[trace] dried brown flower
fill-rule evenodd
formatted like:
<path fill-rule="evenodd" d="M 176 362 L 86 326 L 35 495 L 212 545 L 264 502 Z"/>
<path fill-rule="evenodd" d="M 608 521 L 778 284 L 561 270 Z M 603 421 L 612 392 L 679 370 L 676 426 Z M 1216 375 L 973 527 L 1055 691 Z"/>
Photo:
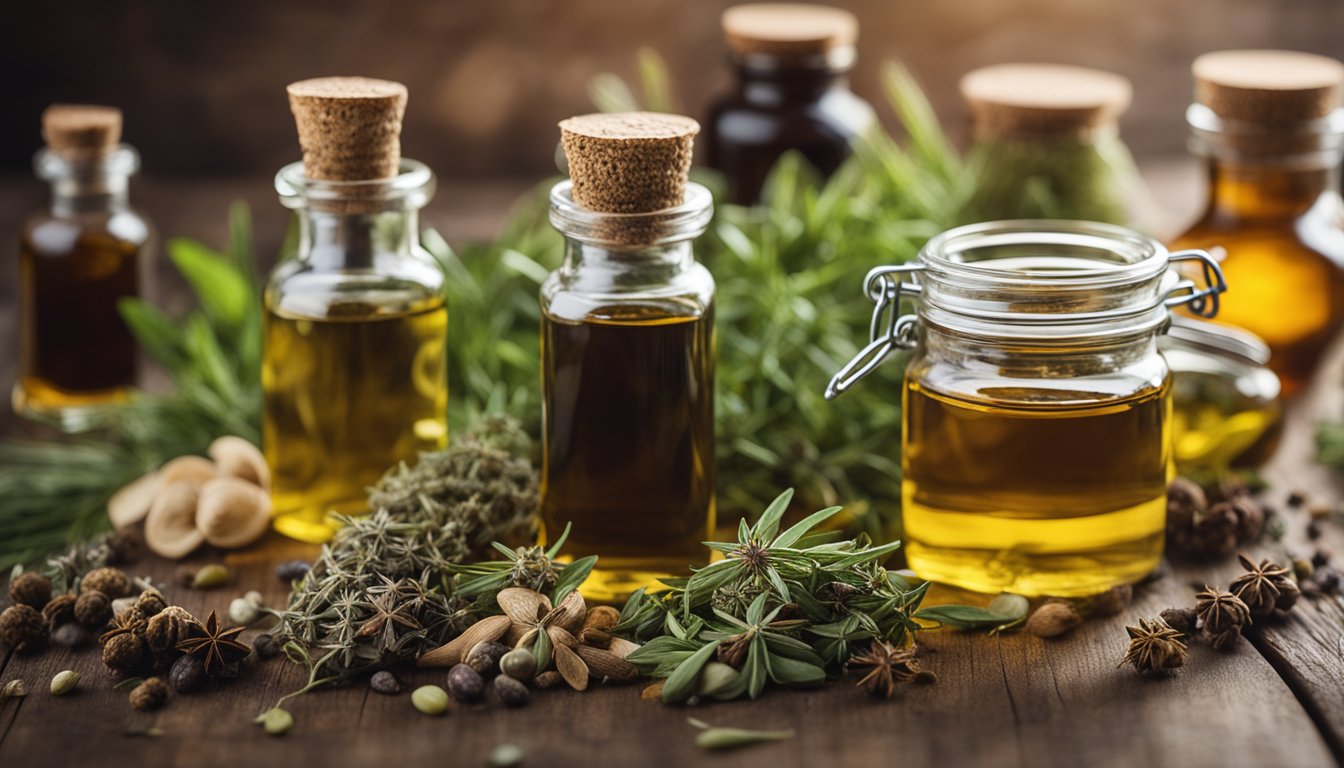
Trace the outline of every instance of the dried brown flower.
<path fill-rule="evenodd" d="M 1086 615 L 1091 618 L 1103 618 L 1118 615 L 1128 607 L 1132 601 L 1133 595 L 1133 587 L 1128 584 L 1120 584 L 1099 595 L 1094 596 L 1087 602 Z"/>
<path fill-rule="evenodd" d="M 40 611 L 50 601 L 52 594 L 52 587 L 51 582 L 46 576 L 34 571 L 25 571 L 12 579 L 9 584 L 8 593 L 10 598 L 14 603 L 27 605 Z"/>
<path fill-rule="evenodd" d="M 179 606 L 168 606 L 148 620 L 144 627 L 144 637 L 150 649 L 156 653 L 161 654 L 177 649 L 178 644 L 189 637 L 189 629 L 196 619 L 188 612 Z"/>
<path fill-rule="evenodd" d="M 1132 664 L 1139 673 L 1149 673 L 1165 671 L 1181 667 L 1184 663 L 1187 655 L 1187 647 L 1181 640 L 1181 633 L 1167 625 L 1160 617 L 1156 619 L 1140 619 L 1137 627 L 1125 627 L 1130 639 L 1126 653 L 1119 665 Z"/>
<path fill-rule="evenodd" d="M 144 617 L 134 610 L 130 610 L 113 618 L 109 628 L 99 638 L 100 643 L 105 644 L 115 637 L 122 634 L 142 634 L 145 626 Z"/>
<path fill-rule="evenodd" d="M 135 670 L 145 661 L 145 647 L 144 642 L 139 635 L 129 631 L 115 635 L 104 642 L 102 652 L 102 661 L 108 669 L 119 672 L 129 672 Z"/>
<path fill-rule="evenodd" d="M 7 608 L 0 614 L 0 645 L 16 651 L 20 651 L 41 644 L 47 638 L 47 626 L 38 610 L 27 604 L 18 603 Z"/>
<path fill-rule="evenodd" d="M 135 603 L 134 608 L 140 611 L 147 619 L 156 615 L 168 606 L 165 596 L 156 589 L 147 589 L 142 592 Z"/>
<path fill-rule="evenodd" d="M 874 696 L 893 698 L 900 683 L 913 681 L 922 676 L 923 672 L 915 658 L 915 647 L 899 648 L 880 640 L 873 640 L 865 652 L 850 657 L 846 666 L 867 671 L 857 684 Z"/>
<path fill-rule="evenodd" d="M 54 631 L 62 625 L 75 621 L 74 609 L 77 599 L 74 594 L 62 594 L 54 597 L 42 608 L 42 615 L 48 626 L 49 630 Z"/>
<path fill-rule="evenodd" d="M 1265 529 L 1267 518 L 1266 510 L 1252 497 L 1244 484 L 1233 474 L 1220 479 L 1217 486 L 1208 491 L 1186 478 L 1175 478 L 1168 490 L 1167 521 L 1167 541 L 1169 550 L 1176 554 L 1199 559 L 1218 559 L 1232 554 L 1238 545 L 1259 539 Z"/>
<path fill-rule="evenodd" d="M 1212 640 L 1216 640 L 1215 647 L 1219 650 L 1227 650 L 1234 646 L 1242 628 L 1251 624 L 1251 613 L 1245 602 L 1232 593 L 1206 586 L 1204 590 L 1197 595 L 1196 611 L 1200 624 Z"/>
<path fill-rule="evenodd" d="M 213 610 L 204 624 L 193 621 L 188 630 L 188 638 L 178 643 L 178 649 L 184 653 L 202 659 L 206 673 L 212 676 L 223 676 L 231 674 L 236 670 L 236 664 L 251 653 L 251 648 L 235 638 L 245 630 L 245 627 L 222 628 Z"/>
<path fill-rule="evenodd" d="M 88 572 L 80 582 L 80 594 L 95 590 L 103 593 L 110 599 L 116 599 L 129 595 L 132 589 L 131 580 L 119 569 L 111 567 L 101 567 Z"/>
<path fill-rule="evenodd" d="M 1243 555 L 1239 555 L 1239 560 L 1246 573 L 1231 581 L 1230 590 L 1246 604 L 1252 616 L 1256 618 L 1264 618 L 1273 614 L 1276 608 L 1290 609 L 1301 592 L 1287 569 L 1267 559 L 1255 564 Z"/>
<path fill-rule="evenodd" d="M 74 606 L 74 616 L 79 623 L 92 630 L 97 631 L 103 628 L 112 617 L 112 610 L 111 601 L 105 593 L 97 590 L 87 590 L 81 592 Z"/>

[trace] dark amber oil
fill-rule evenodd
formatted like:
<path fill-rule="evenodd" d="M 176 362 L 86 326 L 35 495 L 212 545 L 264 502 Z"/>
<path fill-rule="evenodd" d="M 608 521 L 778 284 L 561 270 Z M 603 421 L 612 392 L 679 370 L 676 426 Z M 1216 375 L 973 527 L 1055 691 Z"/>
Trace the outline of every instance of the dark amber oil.
<path fill-rule="evenodd" d="M 135 217 L 124 237 L 111 231 L 106 221 L 87 224 L 74 219 L 43 216 L 29 224 L 20 238 L 19 295 L 22 328 L 20 377 L 14 392 L 15 412 L 59 418 L 123 400 L 136 381 L 137 365 L 136 343 L 118 311 L 120 298 L 138 296 L 141 253 L 147 239 L 147 228 Z"/>
<path fill-rule="evenodd" d="M 707 563 L 704 545 L 715 525 L 713 399 L 714 342 L 712 308 L 700 313 L 692 308 L 631 304 L 602 307 L 575 323 L 544 312 L 541 329 L 544 412 L 542 511 L 547 536 L 556 536 L 569 523 L 573 527 L 563 553 L 578 556 L 597 554 L 598 565 L 582 591 L 590 600 L 618 601 L 639 587 L 656 587 L 660 578 L 686 575 L 690 566 Z"/>
<path fill-rule="evenodd" d="M 1012 389 L 982 389 L 974 401 L 933 391 L 911 381 L 905 393 L 903 518 L 909 564 L 921 577 L 983 592 L 1011 592 L 1026 595 L 1082 596 L 1141 578 L 1157 566 L 1163 551 L 1166 487 L 1172 473 L 1169 383 L 1125 397 Z"/>

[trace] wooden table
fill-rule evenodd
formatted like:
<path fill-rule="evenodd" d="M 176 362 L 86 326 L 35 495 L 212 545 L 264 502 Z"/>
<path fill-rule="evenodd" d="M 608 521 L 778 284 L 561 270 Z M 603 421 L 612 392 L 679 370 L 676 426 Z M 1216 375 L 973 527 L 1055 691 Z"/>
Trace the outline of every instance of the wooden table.
<path fill-rule="evenodd" d="M 287 703 L 297 724 L 282 740 L 266 736 L 250 719 L 303 682 L 300 669 L 282 659 L 248 663 L 239 680 L 189 696 L 174 696 L 166 708 L 148 715 L 129 708 L 124 691 L 114 691 L 94 648 L 3 657 L 0 679 L 24 678 L 31 695 L 0 705 L 0 767 L 101 763 L 114 766 L 423 765 L 482 765 L 496 744 L 518 744 L 530 766 L 737 764 L 767 766 L 869 765 L 938 766 L 1307 766 L 1344 764 L 1344 598 L 1302 600 L 1285 622 L 1254 627 L 1235 651 L 1223 655 L 1197 644 L 1185 668 L 1168 678 L 1148 679 L 1116 666 L 1127 643 L 1123 625 L 1171 606 L 1192 604 L 1194 593 L 1204 582 L 1224 585 L 1238 572 L 1234 562 L 1215 565 L 1172 565 L 1164 576 L 1139 589 L 1132 607 L 1117 618 L 1091 621 L 1059 640 L 935 631 L 921 635 L 937 685 L 907 688 L 899 701 L 877 702 L 843 681 L 810 692 L 769 692 L 762 700 L 683 709 L 640 700 L 639 685 L 602 687 L 580 694 L 562 690 L 538 691 L 527 708 L 505 711 L 497 703 L 455 708 L 443 719 L 426 718 L 413 710 L 408 695 L 384 697 L 361 685 L 304 695 Z M 1316 383 L 1292 409 L 1284 445 L 1267 471 L 1277 507 L 1288 490 L 1305 489 L 1320 500 L 1344 499 L 1338 480 L 1311 462 L 1311 429 L 1318 417 L 1339 415 L 1339 373 L 1344 354 L 1336 349 Z M 283 603 L 285 592 L 272 567 L 282 559 L 313 556 L 313 549 L 273 539 L 253 550 L 195 560 L 228 562 L 236 577 L 231 587 L 210 593 L 172 586 L 173 564 L 146 558 L 128 570 L 164 583 L 167 595 L 198 615 L 227 609 L 228 601 L 249 589 L 261 589 L 272 606 Z M 795 729 L 796 739 L 729 753 L 706 753 L 695 747 L 688 715 L 721 725 Z M 1283 543 L 1263 543 L 1255 552 L 1283 559 L 1285 548 L 1306 553 L 1303 514 L 1288 514 L 1291 529 Z M 83 681 L 75 694 L 57 699 L 46 691 L 52 675 L 65 668 L 81 672 Z M 407 686 L 444 681 L 441 670 L 400 672 Z M 1344 531 L 1329 525 L 1320 543 L 1344 553 Z M 159 736 L 134 737 L 153 728 Z"/>

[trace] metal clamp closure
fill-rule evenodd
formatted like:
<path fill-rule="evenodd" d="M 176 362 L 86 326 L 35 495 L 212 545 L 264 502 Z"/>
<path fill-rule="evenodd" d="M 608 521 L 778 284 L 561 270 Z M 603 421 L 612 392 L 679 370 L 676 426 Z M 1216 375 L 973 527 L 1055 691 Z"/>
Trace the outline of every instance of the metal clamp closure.
<path fill-rule="evenodd" d="M 1193 280 L 1182 277 L 1172 288 L 1165 301 L 1165 305 L 1169 308 L 1186 305 L 1193 314 L 1206 318 L 1212 318 L 1217 315 L 1220 307 L 1220 295 L 1228 289 L 1220 266 L 1211 254 L 1202 250 L 1184 250 L 1169 254 L 1168 262 L 1172 264 L 1183 261 L 1197 261 L 1201 266 L 1203 287 L 1198 286 Z"/>
<path fill-rule="evenodd" d="M 918 264 L 876 267 L 865 276 L 864 292 L 875 304 L 870 325 L 870 342 L 833 377 L 825 390 L 825 399 L 833 399 L 874 370 L 896 349 L 914 349 L 917 316 L 913 314 L 900 315 L 900 304 L 903 298 L 921 293 L 917 282 L 904 282 L 903 277 L 923 271 L 924 267 Z"/>

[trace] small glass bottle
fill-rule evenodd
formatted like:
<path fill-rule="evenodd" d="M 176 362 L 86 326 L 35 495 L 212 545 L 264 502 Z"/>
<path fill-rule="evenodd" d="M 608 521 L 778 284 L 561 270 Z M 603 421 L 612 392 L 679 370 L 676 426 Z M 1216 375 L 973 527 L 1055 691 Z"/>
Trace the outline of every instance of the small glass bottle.
<path fill-rule="evenodd" d="M 1285 396 L 1299 391 L 1310 378 L 1323 351 L 1344 323 L 1344 206 L 1340 199 L 1338 170 L 1344 151 L 1343 64 L 1327 57 L 1287 51 L 1223 51 L 1203 55 L 1194 62 L 1195 102 L 1187 109 L 1192 151 L 1206 159 L 1208 184 L 1206 207 L 1197 222 L 1171 243 L 1174 248 L 1205 248 L 1215 252 L 1235 290 L 1229 294 L 1218 321 L 1243 328 L 1262 338 L 1271 350 L 1269 366 L 1281 377 Z"/>
<path fill-rule="evenodd" d="M 1124 77 L 1107 72 L 1079 67 L 1050 64 L 1001 64 L 972 71 L 963 77 L 959 88 L 972 114 L 974 143 L 967 157 L 975 185 L 957 219 L 960 223 L 1031 218 L 1073 219 L 1130 225 L 1147 203 L 1134 159 L 1121 139 L 1117 122 L 1131 101 L 1131 85 Z"/>
<path fill-rule="evenodd" d="M 367 511 L 367 489 L 399 461 L 412 461 L 420 451 L 442 448 L 446 440 L 446 311 L 441 267 L 418 242 L 418 211 L 432 196 L 435 177 L 425 165 L 399 156 L 399 129 L 407 93 L 401 84 L 355 78 L 324 78 L 292 84 L 289 89 L 305 160 L 284 167 L 275 179 L 282 204 L 296 211 L 300 233 L 297 253 L 277 265 L 265 290 L 263 445 L 271 472 L 275 528 L 282 534 L 309 542 L 327 541 L 339 525 L 333 514 L 358 514 Z"/>
<path fill-rule="evenodd" d="M 139 169 L 139 156 L 132 147 L 119 143 L 123 116 L 117 108 L 94 106 L 54 105 L 43 114 L 43 132 L 48 146 L 37 153 L 35 165 L 38 176 L 52 183 L 51 209 L 27 220 L 20 237 L 19 284 L 21 351 L 20 374 L 12 395 L 16 413 L 54 422 L 69 430 L 95 425 L 100 407 L 125 400 L 137 377 L 137 346 L 117 307 L 121 298 L 139 296 L 151 235 L 149 223 L 128 205 L 129 178 Z"/>
<path fill-rule="evenodd" d="M 871 344 L 832 380 L 826 396 L 836 397 L 897 349 L 915 349 L 906 366 L 903 391 L 902 518 L 908 563 L 922 578 L 978 591 L 1081 597 L 1140 579 L 1157 566 L 1163 554 L 1167 486 L 1173 475 L 1171 374 L 1156 342 L 1174 305 L 1187 304 L 1199 314 L 1213 315 L 1225 286 L 1213 260 L 1204 252 L 1169 253 L 1162 245 L 1133 231 L 1100 223 L 1033 220 L 994 222 L 959 227 L 930 239 L 913 264 L 873 269 L 866 278 L 866 292 L 875 302 Z M 1178 278 L 1171 264 L 1195 260 L 1205 269 L 1203 285 Z M 898 316 L 901 299 L 916 292 L 919 314 Z"/>
<path fill-rule="evenodd" d="M 545 280 L 540 292 L 543 413 L 542 515 L 546 536 L 553 539 L 572 524 L 563 555 L 598 555 L 597 567 L 582 589 L 588 599 L 615 603 L 641 587 L 656 588 L 661 578 L 689 575 L 689 567 L 707 563 L 703 542 L 713 530 L 715 518 L 714 399 L 715 340 L 713 315 L 715 284 L 707 269 L 695 261 L 692 241 L 704 231 L 712 215 L 712 199 L 705 187 L 685 181 L 696 122 L 678 116 L 637 114 L 588 115 L 561 123 L 571 178 L 551 190 L 551 221 L 565 237 L 565 262 Z"/>
<path fill-rule="evenodd" d="M 722 25 L 736 79 L 735 86 L 712 106 L 707 121 L 708 165 L 726 175 L 728 202 L 745 205 L 757 202 L 767 176 L 781 156 L 792 149 L 799 152 L 826 177 L 835 172 L 852 153 L 851 142 L 875 126 L 875 115 L 870 105 L 850 90 L 847 75 L 856 61 L 857 17 L 846 11 L 826 6 L 795 4 L 756 4 L 731 7 L 722 15 Z"/>

